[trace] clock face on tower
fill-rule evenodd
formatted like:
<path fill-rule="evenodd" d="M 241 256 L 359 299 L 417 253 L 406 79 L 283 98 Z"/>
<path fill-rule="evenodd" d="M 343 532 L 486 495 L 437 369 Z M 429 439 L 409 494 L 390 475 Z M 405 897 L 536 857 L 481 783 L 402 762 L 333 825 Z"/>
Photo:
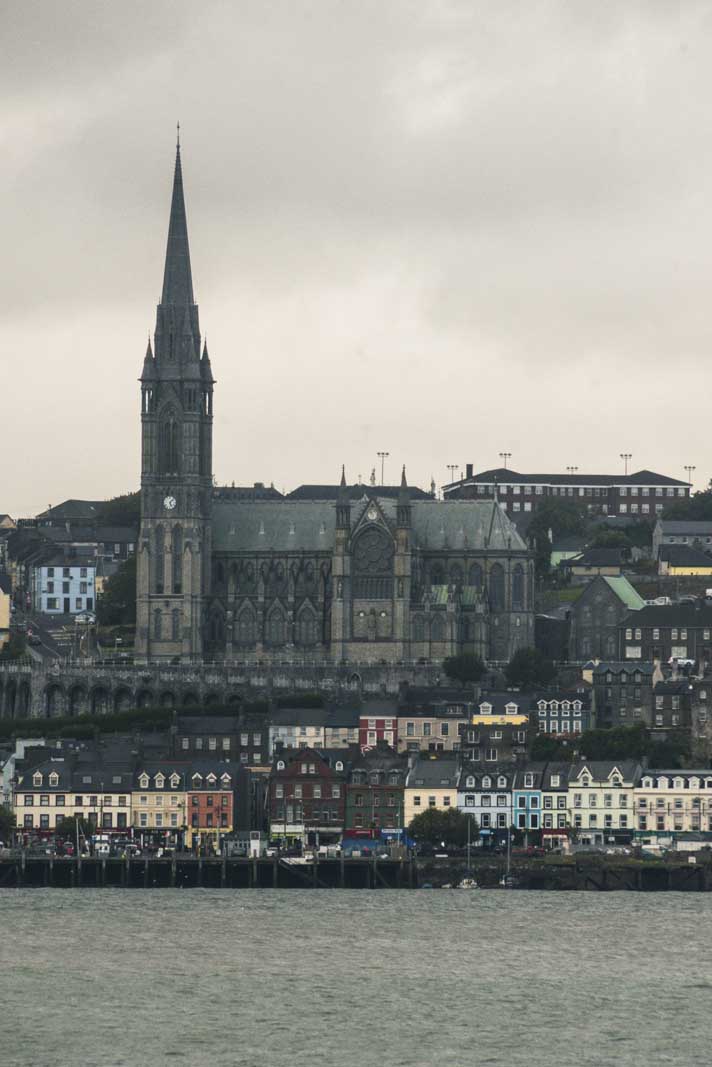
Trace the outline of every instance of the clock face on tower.
<path fill-rule="evenodd" d="M 163 501 L 163 505 L 166 510 L 171 511 L 176 507 L 176 501 L 175 497 L 171 495 L 167 495 Z"/>

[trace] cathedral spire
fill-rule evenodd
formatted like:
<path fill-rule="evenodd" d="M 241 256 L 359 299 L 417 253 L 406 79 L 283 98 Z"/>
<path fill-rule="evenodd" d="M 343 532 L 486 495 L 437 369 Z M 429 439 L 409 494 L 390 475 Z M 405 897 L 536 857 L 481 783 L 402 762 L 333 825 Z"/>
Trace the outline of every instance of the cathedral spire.
<path fill-rule="evenodd" d="M 176 146 L 176 156 L 163 286 L 161 304 L 177 306 L 190 306 L 194 304 L 187 225 L 183 186 L 180 146 L 179 140 Z"/>

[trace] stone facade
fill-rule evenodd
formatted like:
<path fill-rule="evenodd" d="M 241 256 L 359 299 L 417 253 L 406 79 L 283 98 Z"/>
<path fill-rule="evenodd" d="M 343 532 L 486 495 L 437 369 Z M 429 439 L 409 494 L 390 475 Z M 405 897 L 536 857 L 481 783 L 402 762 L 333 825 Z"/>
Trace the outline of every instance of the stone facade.
<path fill-rule="evenodd" d="M 396 497 L 380 497 L 376 486 L 365 487 L 356 500 L 344 477 L 334 499 L 261 499 L 212 489 L 213 377 L 205 345 L 202 350 L 197 308 L 193 293 L 179 149 L 176 164 L 162 299 L 158 308 L 154 347 L 149 343 L 142 374 L 142 517 L 137 566 L 137 662 L 277 663 L 305 656 L 313 661 L 386 663 L 436 661 L 465 650 L 487 659 L 507 661 L 517 648 L 533 645 L 533 571 L 529 549 L 496 501 L 413 499 L 404 475 Z"/>

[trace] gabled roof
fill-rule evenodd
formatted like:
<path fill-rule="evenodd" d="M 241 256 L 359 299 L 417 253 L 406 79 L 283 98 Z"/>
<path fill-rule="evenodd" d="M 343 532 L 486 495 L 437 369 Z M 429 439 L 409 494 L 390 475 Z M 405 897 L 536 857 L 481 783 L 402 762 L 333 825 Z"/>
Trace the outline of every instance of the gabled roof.
<path fill-rule="evenodd" d="M 213 505 L 213 546 L 219 552 L 285 552 L 305 550 L 331 555 L 334 543 L 336 510 L 334 502 L 314 500 L 247 501 L 216 499 Z M 420 550 L 471 549 L 528 552 L 527 546 L 502 508 L 493 501 L 415 499 L 411 506 L 411 525 L 413 546 Z M 378 497 L 379 508 L 394 530 L 396 523 L 396 501 Z M 362 514 L 355 508 L 351 525 L 356 526 Z M 372 497 L 363 496 L 364 507 Z"/>
<path fill-rule="evenodd" d="M 401 486 L 372 486 L 359 483 L 354 485 L 342 487 L 338 485 L 308 484 L 301 485 L 285 495 L 289 500 L 335 501 L 341 492 L 345 494 L 349 500 L 361 500 L 365 495 L 389 499 L 397 499 Z M 431 499 L 431 494 L 415 486 L 408 486 L 409 499 Z"/>
<path fill-rule="evenodd" d="M 681 520 L 665 519 L 658 519 L 658 523 L 661 528 L 662 534 L 683 534 L 706 535 L 712 535 L 712 520 Z"/>
<path fill-rule="evenodd" d="M 406 788 L 424 787 L 435 788 L 454 788 L 457 784 L 459 773 L 459 760 L 455 757 L 440 757 L 432 760 L 423 755 L 417 759 L 409 771 L 406 781 Z"/>
<path fill-rule="evenodd" d="M 645 606 L 645 602 L 626 577 L 622 576 L 617 577 L 613 576 L 602 576 L 602 579 L 614 593 L 619 600 L 627 607 L 631 610 L 640 610 Z"/>
<path fill-rule="evenodd" d="M 689 483 L 653 472 L 645 469 L 626 475 L 588 474 L 582 473 L 570 474 L 548 473 L 523 474 L 508 468 L 495 468 L 465 478 L 450 484 L 454 486 L 480 482 L 490 483 L 494 481 L 505 484 L 520 483 L 532 483 L 558 485 L 590 485 L 594 486 L 641 485 L 648 486 L 665 485 L 687 487 Z"/>
<path fill-rule="evenodd" d="M 623 551 L 619 548 L 604 548 L 595 547 L 587 549 L 579 555 L 570 558 L 564 561 L 562 566 L 566 568 L 582 567 L 619 566 L 624 564 Z"/>
<path fill-rule="evenodd" d="M 681 566 L 712 569 L 712 557 L 699 549 L 686 545 L 671 544 L 673 545 L 661 545 L 659 549 L 659 559 L 673 566 Z"/>
<path fill-rule="evenodd" d="M 699 627 L 712 628 L 712 605 L 704 601 L 698 600 L 693 603 L 682 603 L 670 605 L 648 605 L 635 614 L 634 618 L 623 620 L 622 626 L 633 624 L 637 627 L 656 627 L 666 626 Z"/>

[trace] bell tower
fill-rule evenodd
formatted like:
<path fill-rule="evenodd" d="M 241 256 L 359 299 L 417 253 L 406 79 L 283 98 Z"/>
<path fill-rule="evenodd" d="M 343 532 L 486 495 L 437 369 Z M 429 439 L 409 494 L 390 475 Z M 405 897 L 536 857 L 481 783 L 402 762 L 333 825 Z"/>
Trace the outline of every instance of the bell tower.
<path fill-rule="evenodd" d="M 136 661 L 143 662 L 158 660 L 193 662 L 202 660 L 205 604 L 210 582 L 211 537 L 213 378 L 206 343 L 201 344 L 198 310 L 193 292 L 179 141 L 176 156 L 162 296 L 158 306 L 153 347 L 149 339 L 141 376 L 142 467 L 141 474 L 141 524 L 137 554 L 137 598 Z"/>

